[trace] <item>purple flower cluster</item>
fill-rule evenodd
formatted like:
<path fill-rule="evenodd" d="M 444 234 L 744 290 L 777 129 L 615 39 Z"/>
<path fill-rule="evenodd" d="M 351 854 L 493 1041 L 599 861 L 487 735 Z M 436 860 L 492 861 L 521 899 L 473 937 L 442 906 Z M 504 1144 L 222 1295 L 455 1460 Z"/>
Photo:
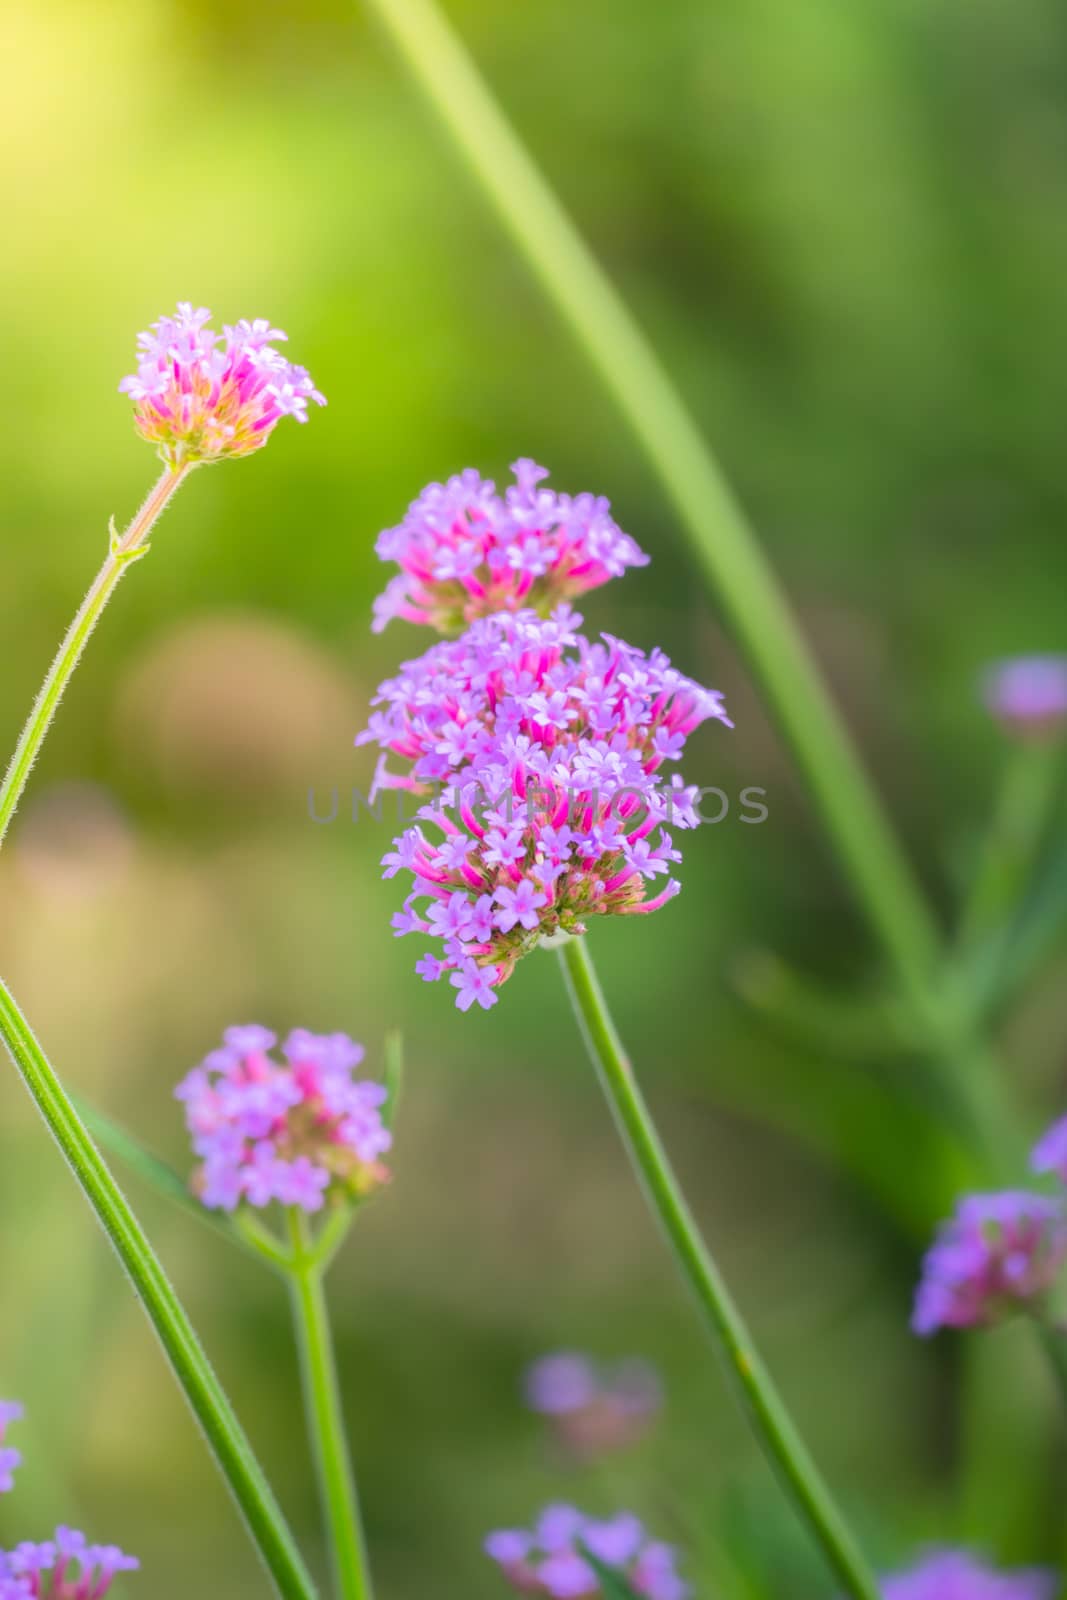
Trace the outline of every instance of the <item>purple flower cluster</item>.
<path fill-rule="evenodd" d="M 157 446 L 161 458 L 172 466 L 244 456 L 260 448 L 283 415 L 306 422 L 309 402 L 326 403 L 304 368 L 291 364 L 273 345 L 288 336 L 262 319 L 225 326 L 221 335 L 207 326 L 212 313 L 180 302 L 175 316 L 162 318 L 138 338 L 137 372 L 123 379 L 118 388 L 134 401 L 136 427 L 141 436 Z"/>
<path fill-rule="evenodd" d="M 1034 1569 L 998 1572 L 979 1563 L 965 1552 L 947 1550 L 934 1552 L 909 1571 L 886 1579 L 882 1586 L 883 1600 L 1052 1600 L 1059 1585 L 1052 1574 Z"/>
<path fill-rule="evenodd" d="M 18 1450 L 5 1444 L 6 1429 L 14 1422 L 20 1420 L 23 1414 L 23 1409 L 19 1402 L 0 1400 L 0 1492 L 6 1492 L 12 1489 L 14 1481 L 14 1473 L 21 1461 L 21 1455 Z"/>
<path fill-rule="evenodd" d="M 205 1206 L 231 1211 L 241 1204 L 263 1209 L 273 1202 L 316 1213 L 328 1198 L 362 1197 L 387 1180 L 388 1172 L 381 1160 L 392 1144 L 380 1112 L 388 1093 L 381 1084 L 352 1078 L 364 1050 L 344 1034 L 318 1035 L 302 1030 L 292 1031 L 281 1047 L 284 1065 L 270 1055 L 277 1037 L 262 1026 L 247 1025 L 226 1029 L 223 1044 L 187 1075 L 174 1093 L 184 1102 L 187 1125 L 200 1163 L 193 1184 Z"/>
<path fill-rule="evenodd" d="M 1012 659 L 996 664 L 985 674 L 984 699 L 989 710 L 1008 731 L 1018 736 L 1041 739 L 1057 734 L 1067 720 L 1067 655 L 1037 655 Z"/>
<path fill-rule="evenodd" d="M 52 1539 L 41 1543 L 23 1542 L 8 1550 L 0 1549 L 0 1600 L 102 1600 L 117 1573 L 136 1570 L 140 1563 L 114 1545 L 91 1545 L 80 1532 L 60 1525 Z M 12 1488 L 11 1474 L 20 1461 L 17 1450 L 0 1449 L 0 1491 Z M 22 1417 L 22 1407 L 16 1402 L 0 1401 L 0 1445 L 7 1426 Z"/>
<path fill-rule="evenodd" d="M 512 466 L 516 482 L 501 495 L 472 468 L 426 488 L 409 509 L 401 525 L 380 534 L 376 548 L 382 560 L 396 562 L 401 570 L 375 602 L 374 631 L 381 631 L 394 617 L 432 626 L 442 633 L 456 633 L 477 617 L 527 606 L 542 612 L 623 574 L 628 567 L 647 564 L 648 557 L 613 521 L 608 500 L 585 492 L 575 497 L 542 487 L 548 471 L 524 458 Z"/>
<path fill-rule="evenodd" d="M 679 892 L 669 868 L 681 858 L 665 825 L 695 827 L 697 792 L 675 775 L 665 785 L 659 769 L 680 758 L 689 734 L 709 717 L 730 725 L 720 697 L 679 674 L 660 650 L 647 655 L 608 635 L 593 643 L 576 631 L 582 620 L 564 604 L 545 620 L 529 610 L 481 618 L 458 640 L 440 642 L 380 687 L 373 717 L 356 744 L 376 743 L 383 751 L 375 784 L 436 796 L 418 815 L 441 836 L 432 839 L 419 824 L 404 831 L 384 858 L 385 876 L 410 871 L 415 884 L 394 924 L 397 934 L 418 933 L 440 939 L 442 954 L 424 956 L 415 968 L 429 982 L 449 974 L 461 1009 L 495 1004 L 495 988 L 510 975 L 517 961 L 546 937 L 583 933 L 589 916 L 653 911 Z M 400 774 L 387 770 L 390 753 L 407 764 Z M 660 876 L 664 885 L 649 898 L 645 885 Z"/>
<path fill-rule="evenodd" d="M 548 1418 L 557 1440 L 573 1455 L 587 1459 L 628 1445 L 644 1434 L 662 1404 L 662 1388 L 657 1372 L 645 1361 L 629 1360 L 603 1367 L 581 1353 L 559 1352 L 542 1357 L 526 1371 L 524 1389 L 530 1407 Z"/>
<path fill-rule="evenodd" d="M 634 1592 L 651 1600 L 685 1600 L 692 1591 L 677 1573 L 675 1552 L 670 1545 L 648 1540 L 640 1520 L 626 1512 L 607 1520 L 592 1520 L 568 1505 L 553 1505 L 542 1513 L 533 1532 L 506 1530 L 491 1533 L 485 1543 L 486 1553 L 496 1562 L 512 1586 L 521 1593 L 550 1596 L 555 1600 L 591 1600 L 604 1592 L 595 1570 L 582 1553 L 586 1550 L 601 1563 L 621 1575 Z"/>
<path fill-rule="evenodd" d="M 912 1320 L 913 1331 L 926 1337 L 942 1327 L 976 1327 L 992 1325 L 1014 1310 L 1034 1303 L 1050 1288 L 1067 1255 L 1067 1216 L 1059 1202 L 1024 1190 L 966 1196 L 959 1204 L 954 1217 L 944 1224 L 934 1244 L 925 1257 Z"/>
<path fill-rule="evenodd" d="M 21 1543 L 9 1551 L 0 1551 L 0 1600 L 102 1600 L 117 1574 L 139 1569 L 139 1562 L 115 1546 L 90 1544 L 80 1532 L 62 1526 L 57 1528 L 53 1539 L 40 1543 Z"/>

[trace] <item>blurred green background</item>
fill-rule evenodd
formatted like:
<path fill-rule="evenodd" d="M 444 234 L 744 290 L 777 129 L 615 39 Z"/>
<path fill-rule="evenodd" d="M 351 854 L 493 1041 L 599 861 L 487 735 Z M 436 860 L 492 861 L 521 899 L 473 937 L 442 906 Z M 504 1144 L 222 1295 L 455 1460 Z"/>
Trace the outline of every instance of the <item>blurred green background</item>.
<path fill-rule="evenodd" d="M 103 553 L 108 516 L 132 514 L 156 470 L 117 391 L 138 331 L 180 298 L 281 324 L 331 402 L 304 430 L 285 424 L 261 456 L 194 476 L 110 610 L 60 716 L 0 866 L 0 964 L 63 1074 L 181 1166 L 187 1161 L 173 1084 L 234 1019 L 354 1033 L 375 1063 L 387 1028 L 404 1028 L 410 1065 L 392 1188 L 364 1218 L 331 1279 L 345 1394 L 382 1600 L 489 1600 L 503 1589 L 479 1547 L 485 1529 L 524 1522 L 554 1497 L 605 1510 L 625 1502 L 687 1548 L 701 1596 L 829 1593 L 711 1363 L 598 1100 L 549 956 L 530 959 L 492 1014 L 463 1017 L 411 972 L 418 944 L 389 937 L 397 887 L 378 880 L 386 823 L 309 820 L 308 794 L 367 787 L 372 758 L 351 748 L 375 682 L 428 641 L 400 623 L 372 639 L 369 603 L 385 579 L 372 542 L 426 482 L 470 464 L 500 478 L 520 453 L 545 461 L 559 487 L 606 492 L 654 564 L 588 599 L 584 614 L 727 692 L 737 732 L 703 731 L 686 771 L 702 783 L 766 788 L 770 817 L 760 828 L 729 818 L 688 840 L 682 898 L 657 917 L 594 930 L 604 982 L 696 1206 L 806 1433 L 882 1566 L 902 1562 L 924 1540 L 980 1539 L 1002 1560 L 1062 1557 L 1063 1452 L 1016 1424 L 1049 1406 L 1043 1374 L 1007 1334 L 982 1416 L 960 1406 L 961 1344 L 918 1347 L 906 1327 L 918 1251 L 952 1194 L 952 1163 L 929 1134 L 907 1062 L 804 1041 L 743 1003 L 771 950 L 847 993 L 875 974 L 868 937 L 787 758 L 627 430 L 546 304 L 383 39 L 347 1 L 9 0 L 0 18 L 3 523 L 0 724 L 11 745 L 57 641 Z M 452 0 L 448 11 L 679 381 L 757 524 L 931 891 L 946 909 L 967 867 L 1003 753 L 975 700 L 975 675 L 991 655 L 1064 647 L 1064 341 L 1067 336 L 1067 15 L 1053 0 L 667 0 Z M 267 1586 L 117 1269 L 10 1073 L 0 1117 L 0 1391 L 27 1402 L 19 1492 L 1 1506 L 4 1542 L 79 1518 L 143 1557 L 142 1596 L 263 1596 Z M 286 1314 L 279 1285 L 131 1181 L 131 1189 L 314 1561 L 321 1563 Z M 524 1363 L 559 1346 L 656 1361 L 669 1397 L 654 1437 L 605 1471 L 566 1469 L 519 1401 Z M 1055 956 L 1003 1023 L 1016 1085 L 1036 1125 L 1063 1101 L 1064 960 Z M 971 1431 L 1000 1444 L 964 1462 Z"/>

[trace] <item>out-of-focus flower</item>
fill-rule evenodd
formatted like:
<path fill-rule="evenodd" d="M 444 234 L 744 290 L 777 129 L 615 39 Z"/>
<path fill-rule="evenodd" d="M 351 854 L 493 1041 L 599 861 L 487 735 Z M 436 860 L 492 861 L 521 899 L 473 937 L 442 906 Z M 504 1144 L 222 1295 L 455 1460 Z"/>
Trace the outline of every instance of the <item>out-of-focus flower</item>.
<path fill-rule="evenodd" d="M 0 1549 L 0 1600 L 102 1600 L 117 1573 L 136 1570 L 140 1563 L 115 1546 L 90 1544 L 82 1533 L 60 1525 L 53 1538 L 42 1543 L 23 1542 L 9 1549 Z M 10 1472 L 19 1462 L 18 1452 L 0 1449 L 0 1489 L 11 1489 Z M 22 1418 L 22 1406 L 15 1402 L 0 1401 L 0 1443 L 9 1424 Z"/>
<path fill-rule="evenodd" d="M 443 836 L 433 840 L 418 824 L 404 832 L 384 858 L 385 876 L 409 870 L 415 885 L 394 922 L 395 932 L 429 934 L 442 940 L 443 955 L 423 957 L 416 968 L 428 982 L 449 974 L 461 1009 L 495 1004 L 495 989 L 543 938 L 584 932 L 587 917 L 655 911 L 680 890 L 668 869 L 681 858 L 665 825 L 695 827 L 697 793 L 676 775 L 665 783 L 659 769 L 680 757 L 689 734 L 709 717 L 730 725 L 720 697 L 679 674 L 659 650 L 647 655 L 608 635 L 595 644 L 575 632 L 581 620 L 565 605 L 544 620 L 530 610 L 478 619 L 460 639 L 440 643 L 381 686 L 369 726 L 356 741 L 377 743 L 384 752 L 375 783 L 437 797 L 417 814 Z M 408 764 L 399 775 L 386 769 L 390 753 Z M 646 882 L 665 879 L 658 892 L 648 898 Z"/>
<path fill-rule="evenodd" d="M 1067 1117 L 1064 1117 L 1051 1126 L 1034 1147 L 1031 1157 L 1031 1166 L 1034 1171 L 1040 1173 L 1052 1173 L 1059 1177 L 1062 1182 L 1067 1183 Z"/>
<path fill-rule="evenodd" d="M 1058 734 L 1067 722 L 1067 655 L 1037 655 L 1011 659 L 996 664 L 987 671 L 984 682 L 984 700 L 989 710 L 1008 731 L 1022 737 L 1044 739 Z"/>
<path fill-rule="evenodd" d="M 585 1459 L 629 1446 L 645 1433 L 662 1404 L 662 1388 L 656 1370 L 641 1360 L 630 1360 L 602 1367 L 579 1353 L 561 1352 L 547 1355 L 531 1365 L 524 1378 L 524 1390 L 530 1407 L 548 1418 L 556 1439 L 572 1454 Z"/>
<path fill-rule="evenodd" d="M 62 1526 L 57 1528 L 53 1539 L 37 1544 L 26 1542 L 0 1553 L 0 1600 L 101 1600 L 118 1573 L 138 1570 L 139 1562 L 115 1546 L 90 1544 L 81 1532 Z"/>
<path fill-rule="evenodd" d="M 976 1327 L 993 1325 L 1015 1310 L 1035 1303 L 1050 1287 L 1067 1255 L 1067 1219 L 1059 1202 L 1028 1192 L 1009 1191 L 964 1197 L 952 1219 L 945 1223 L 924 1261 L 912 1321 L 913 1331 L 925 1337 L 942 1327 Z"/>
<path fill-rule="evenodd" d="M 1051 1573 L 1035 1569 L 1000 1572 L 983 1565 L 965 1552 L 945 1550 L 931 1553 L 910 1570 L 883 1580 L 882 1589 L 884 1600 L 1052 1600 L 1059 1583 Z"/>
<path fill-rule="evenodd" d="M 207 1207 L 232 1211 L 241 1203 L 262 1209 L 274 1202 L 313 1213 L 329 1199 L 365 1196 L 388 1179 L 388 1171 L 380 1159 L 391 1147 L 391 1136 L 380 1116 L 388 1091 L 376 1082 L 353 1079 L 353 1071 L 363 1059 L 364 1049 L 344 1034 L 318 1035 L 295 1029 L 282 1044 L 283 1064 L 270 1055 L 276 1035 L 255 1024 L 226 1029 L 223 1044 L 187 1076 L 174 1092 L 185 1105 L 186 1122 L 200 1162 L 192 1186 Z"/>
<path fill-rule="evenodd" d="M 647 1539 L 642 1523 L 630 1513 L 621 1513 L 608 1520 L 595 1520 L 566 1505 L 553 1505 L 543 1511 L 533 1531 L 503 1530 L 490 1534 L 485 1543 L 486 1553 L 496 1562 L 512 1586 L 522 1593 L 548 1595 L 557 1600 L 592 1600 L 604 1592 L 597 1573 L 582 1551 L 587 1551 L 604 1566 L 619 1573 L 636 1593 L 652 1600 L 684 1600 L 692 1592 L 676 1571 L 676 1554 L 671 1546 Z"/>
<path fill-rule="evenodd" d="M 288 336 L 262 319 L 224 326 L 221 336 L 207 325 L 211 312 L 180 302 L 175 316 L 163 317 L 138 337 L 137 372 L 122 379 L 118 388 L 133 400 L 137 432 L 157 446 L 160 457 L 173 467 L 247 455 L 260 448 L 283 415 L 306 422 L 308 402 L 326 403 L 304 368 L 291 364 L 273 345 Z"/>
<path fill-rule="evenodd" d="M 21 1419 L 24 1410 L 19 1402 L 0 1400 L 0 1492 L 10 1491 L 13 1486 L 15 1470 L 21 1462 L 21 1455 L 18 1450 L 5 1444 L 5 1433 L 10 1424 Z"/>
<path fill-rule="evenodd" d="M 608 500 L 585 492 L 575 497 L 542 487 L 547 471 L 526 458 L 511 467 L 517 481 L 500 496 L 473 468 L 424 489 L 399 526 L 380 534 L 376 548 L 382 560 L 396 562 L 402 570 L 375 602 L 374 631 L 381 631 L 395 616 L 452 634 L 477 617 L 527 606 L 542 612 L 623 574 L 628 567 L 647 564 L 648 556 L 613 521 Z"/>

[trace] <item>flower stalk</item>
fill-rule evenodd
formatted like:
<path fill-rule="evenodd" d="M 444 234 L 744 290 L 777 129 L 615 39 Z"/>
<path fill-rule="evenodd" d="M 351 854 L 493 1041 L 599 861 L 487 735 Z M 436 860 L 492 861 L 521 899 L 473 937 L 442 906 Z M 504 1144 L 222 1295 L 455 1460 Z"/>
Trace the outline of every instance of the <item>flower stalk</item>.
<path fill-rule="evenodd" d="M 84 649 L 118 583 L 135 560 L 147 553 L 149 534 L 192 468 L 192 463 L 175 468 L 167 465 L 124 533 L 119 534 L 112 523 L 108 555 L 73 620 L 46 677 L 19 740 L 0 789 L 0 844 L 3 840 L 69 680 L 74 673 Z"/>
<path fill-rule="evenodd" d="M 347 1443 L 324 1285 L 325 1271 L 338 1240 L 338 1229 L 327 1224 L 330 1248 L 323 1248 L 323 1237 L 313 1240 L 308 1218 L 299 1207 L 287 1208 L 291 1248 L 288 1276 L 305 1399 L 305 1412 L 329 1538 L 337 1600 L 372 1600 L 372 1589 L 353 1468 Z M 342 1234 L 350 1214 L 346 1211 L 337 1211 Z"/>
<path fill-rule="evenodd" d="M 1001 933 L 1023 896 L 1055 804 L 1063 769 L 1062 749 L 1054 742 L 1023 742 L 1011 751 L 1004 771 L 989 830 L 960 919 L 959 944 L 965 958 L 983 938 Z"/>
<path fill-rule="evenodd" d="M 796 1507 L 845 1591 L 856 1600 L 878 1600 L 879 1590 L 818 1469 L 793 1424 L 715 1262 L 704 1243 L 661 1142 L 613 1022 L 583 938 L 568 939 L 558 950 L 564 977 L 580 1029 L 619 1130 L 651 1208 L 663 1228 L 678 1265 L 698 1303 L 707 1329 L 737 1386 L 765 1452 L 778 1471 Z"/>

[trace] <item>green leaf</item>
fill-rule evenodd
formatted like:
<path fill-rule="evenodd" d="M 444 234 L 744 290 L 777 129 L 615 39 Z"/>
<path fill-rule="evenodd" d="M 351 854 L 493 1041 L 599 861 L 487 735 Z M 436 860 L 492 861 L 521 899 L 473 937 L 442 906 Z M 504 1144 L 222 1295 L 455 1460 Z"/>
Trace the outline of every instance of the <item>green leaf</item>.
<path fill-rule="evenodd" d="M 117 1157 L 158 1193 L 177 1204 L 200 1223 L 248 1253 L 262 1255 L 261 1250 L 242 1234 L 230 1219 L 205 1207 L 191 1192 L 185 1180 L 174 1168 L 150 1151 L 129 1131 L 81 1097 L 72 1094 L 71 1098 L 82 1121 L 99 1145 Z"/>

